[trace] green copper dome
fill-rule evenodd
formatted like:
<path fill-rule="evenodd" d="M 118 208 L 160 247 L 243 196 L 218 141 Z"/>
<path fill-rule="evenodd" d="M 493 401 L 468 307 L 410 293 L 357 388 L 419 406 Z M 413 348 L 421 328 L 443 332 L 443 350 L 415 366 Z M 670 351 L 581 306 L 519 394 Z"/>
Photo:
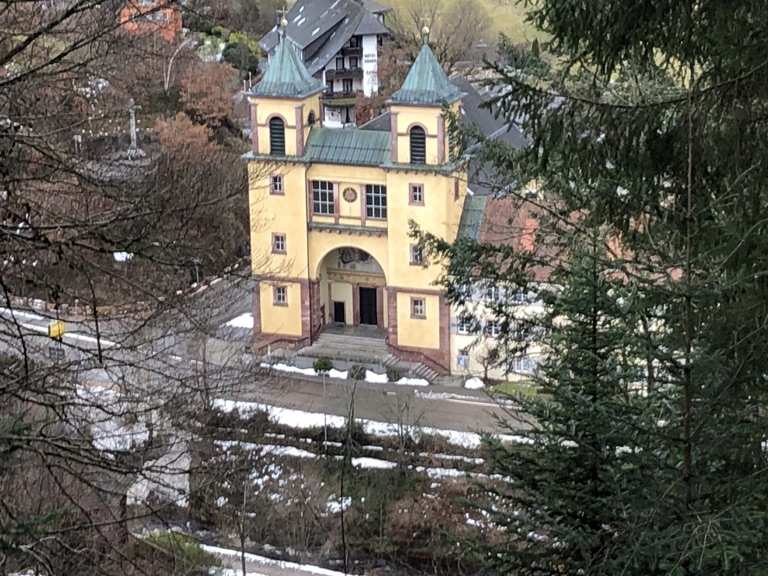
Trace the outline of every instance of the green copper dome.
<path fill-rule="evenodd" d="M 428 45 L 425 41 L 400 90 L 394 93 L 390 101 L 395 104 L 412 104 L 441 105 L 454 102 L 463 96 L 461 90 L 451 83 Z"/>
<path fill-rule="evenodd" d="M 303 98 L 323 90 L 324 86 L 321 81 L 311 76 L 304 65 L 296 50 L 283 34 L 274 53 L 270 59 L 265 73 L 260 82 L 251 90 L 250 95 L 255 96 L 270 97 Z"/>

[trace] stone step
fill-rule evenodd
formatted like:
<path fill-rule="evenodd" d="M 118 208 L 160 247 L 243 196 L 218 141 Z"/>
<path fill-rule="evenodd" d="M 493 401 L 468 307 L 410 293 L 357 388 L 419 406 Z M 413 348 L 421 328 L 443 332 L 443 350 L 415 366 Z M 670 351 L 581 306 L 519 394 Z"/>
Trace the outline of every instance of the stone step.
<path fill-rule="evenodd" d="M 384 366 L 387 368 L 391 368 L 396 367 L 400 364 L 401 364 L 401 360 L 396 356 L 392 354 L 390 354 L 385 358 L 384 362 Z"/>
<path fill-rule="evenodd" d="M 411 371 L 411 375 L 416 378 L 421 378 L 426 380 L 431 383 L 435 381 L 439 377 L 438 373 L 424 364 L 419 362 Z"/>

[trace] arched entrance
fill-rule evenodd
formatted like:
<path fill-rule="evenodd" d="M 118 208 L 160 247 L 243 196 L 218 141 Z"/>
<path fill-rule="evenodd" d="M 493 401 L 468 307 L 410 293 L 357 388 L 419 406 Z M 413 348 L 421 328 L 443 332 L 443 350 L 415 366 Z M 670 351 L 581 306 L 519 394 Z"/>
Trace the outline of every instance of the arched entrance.
<path fill-rule="evenodd" d="M 386 280 L 384 270 L 374 257 L 364 250 L 353 247 L 343 247 L 332 250 L 325 256 L 318 267 L 318 276 L 321 312 L 324 324 L 339 327 L 357 327 L 384 330 L 387 326 Z"/>

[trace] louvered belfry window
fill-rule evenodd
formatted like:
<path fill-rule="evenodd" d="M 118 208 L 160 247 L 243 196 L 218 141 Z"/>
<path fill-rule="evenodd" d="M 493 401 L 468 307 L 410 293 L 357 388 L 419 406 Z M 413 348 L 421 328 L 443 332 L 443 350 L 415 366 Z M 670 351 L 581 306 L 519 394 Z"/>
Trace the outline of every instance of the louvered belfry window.
<path fill-rule="evenodd" d="M 426 164 L 426 135 L 424 129 L 418 126 L 416 126 L 410 129 L 410 142 L 411 164 Z"/>
<path fill-rule="evenodd" d="M 274 156 L 285 156 L 285 126 L 282 119 L 275 117 L 269 120 L 270 140 L 270 154 Z"/>

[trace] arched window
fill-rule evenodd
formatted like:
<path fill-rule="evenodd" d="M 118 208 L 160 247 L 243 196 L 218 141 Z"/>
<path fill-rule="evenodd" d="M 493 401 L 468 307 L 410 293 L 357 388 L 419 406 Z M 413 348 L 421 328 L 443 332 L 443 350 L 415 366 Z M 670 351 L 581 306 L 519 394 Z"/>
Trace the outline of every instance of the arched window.
<path fill-rule="evenodd" d="M 314 125 L 316 121 L 315 111 L 310 111 L 309 113 L 307 122 L 310 127 Z"/>
<path fill-rule="evenodd" d="M 426 164 L 426 135 L 424 129 L 418 126 L 414 126 L 410 131 L 410 156 L 412 164 Z"/>
<path fill-rule="evenodd" d="M 277 117 L 273 117 L 269 122 L 270 138 L 270 154 L 274 156 L 285 156 L 285 126 L 283 120 Z"/>

